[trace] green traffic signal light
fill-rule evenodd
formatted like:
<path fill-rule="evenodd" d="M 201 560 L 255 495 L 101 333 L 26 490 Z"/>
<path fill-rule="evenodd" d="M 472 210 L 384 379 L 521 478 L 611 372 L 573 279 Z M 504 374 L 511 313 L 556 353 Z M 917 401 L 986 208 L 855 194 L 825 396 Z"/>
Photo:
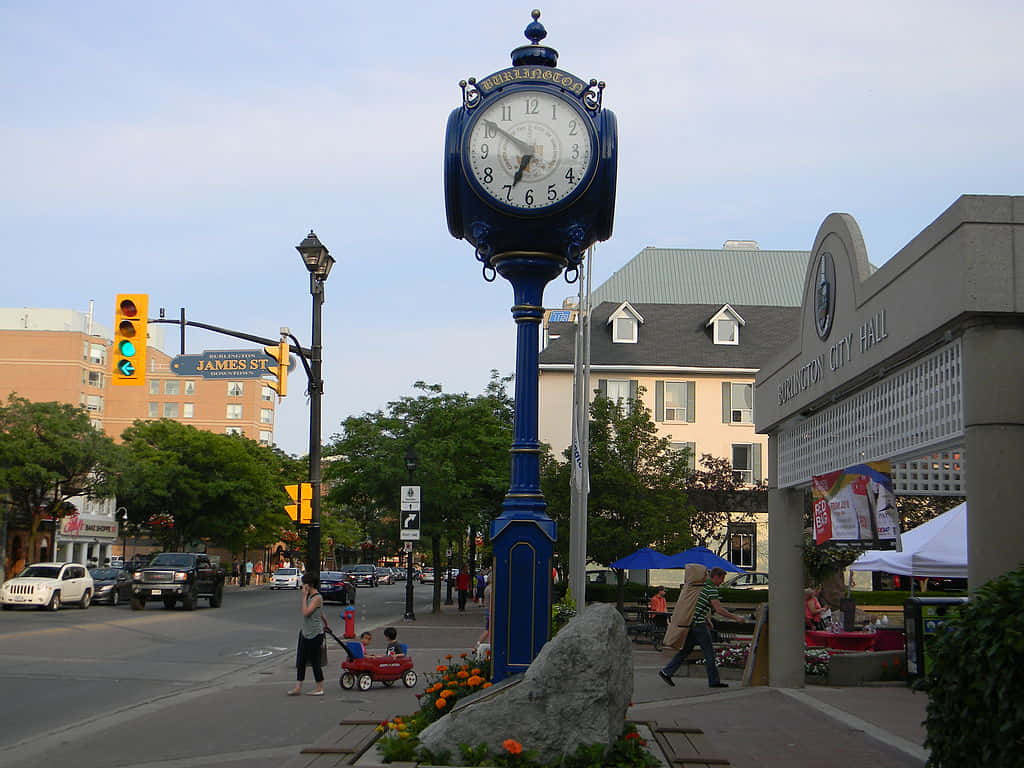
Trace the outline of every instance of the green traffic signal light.
<path fill-rule="evenodd" d="M 118 344 L 118 353 L 126 357 L 134 357 L 136 353 L 135 345 L 131 341 L 123 340 Z"/>

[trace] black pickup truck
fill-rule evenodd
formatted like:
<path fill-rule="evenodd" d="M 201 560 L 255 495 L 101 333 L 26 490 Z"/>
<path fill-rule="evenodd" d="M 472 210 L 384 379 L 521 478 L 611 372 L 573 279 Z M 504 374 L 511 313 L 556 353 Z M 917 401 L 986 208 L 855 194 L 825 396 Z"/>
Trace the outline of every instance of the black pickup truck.
<path fill-rule="evenodd" d="M 185 610 L 194 610 L 199 598 L 208 598 L 211 609 L 221 607 L 225 577 L 223 569 L 213 564 L 207 555 L 199 553 L 186 553 L 166 552 L 155 555 L 147 566 L 132 572 L 131 606 L 133 610 L 142 610 L 148 600 L 161 600 L 165 608 L 172 608 L 179 600 Z"/>

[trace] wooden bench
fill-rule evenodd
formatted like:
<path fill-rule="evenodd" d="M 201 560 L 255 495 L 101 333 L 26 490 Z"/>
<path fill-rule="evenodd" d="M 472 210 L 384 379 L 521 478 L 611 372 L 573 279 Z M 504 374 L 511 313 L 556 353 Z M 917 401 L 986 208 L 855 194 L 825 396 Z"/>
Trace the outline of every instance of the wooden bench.
<path fill-rule="evenodd" d="M 670 766 L 679 766 L 689 768 L 719 768 L 732 765 L 729 760 L 715 755 L 715 751 L 708 741 L 702 730 L 682 725 L 678 720 L 663 723 L 653 722 L 641 723 L 650 729 Z"/>
<path fill-rule="evenodd" d="M 381 721 L 355 717 L 341 721 L 339 725 L 326 732 L 314 744 L 302 749 L 299 755 L 291 759 L 285 764 L 285 768 L 332 768 L 336 766 L 352 766 L 373 745 L 379 735 L 376 730 Z M 413 766 L 405 763 L 390 763 L 391 768 L 399 768 L 404 765 Z"/>

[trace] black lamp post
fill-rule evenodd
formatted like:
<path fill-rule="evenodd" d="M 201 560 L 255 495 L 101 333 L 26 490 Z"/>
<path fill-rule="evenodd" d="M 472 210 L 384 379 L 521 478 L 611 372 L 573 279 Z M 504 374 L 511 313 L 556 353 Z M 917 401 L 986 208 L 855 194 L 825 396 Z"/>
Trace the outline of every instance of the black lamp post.
<path fill-rule="evenodd" d="M 126 569 L 128 568 L 127 548 L 127 527 L 128 515 L 126 507 L 120 507 L 115 511 L 119 516 L 121 522 L 122 536 L 122 567 Z"/>
<path fill-rule="evenodd" d="M 335 262 L 328 250 L 311 230 L 308 236 L 296 247 L 310 275 L 310 292 L 313 299 L 312 324 L 312 341 L 310 349 L 310 377 L 309 386 L 310 408 L 309 474 L 312 495 L 311 504 L 311 523 L 308 534 L 306 572 L 319 578 L 321 546 L 320 510 L 321 498 L 320 490 L 321 480 L 321 400 L 323 391 L 322 368 L 322 305 L 324 301 L 324 284 Z"/>
<path fill-rule="evenodd" d="M 452 559 L 453 549 L 449 540 L 449 545 L 447 549 L 447 563 L 446 580 L 447 584 L 445 605 L 453 605 L 452 588 Z"/>
<path fill-rule="evenodd" d="M 404 619 L 414 621 L 416 620 L 413 603 L 413 553 L 412 542 L 408 542 L 409 546 L 407 568 L 406 591 L 406 602 Z M 404 459 L 406 468 L 408 473 L 408 482 L 411 486 L 414 481 L 414 473 L 417 466 L 417 456 L 411 445 L 406 450 Z"/>

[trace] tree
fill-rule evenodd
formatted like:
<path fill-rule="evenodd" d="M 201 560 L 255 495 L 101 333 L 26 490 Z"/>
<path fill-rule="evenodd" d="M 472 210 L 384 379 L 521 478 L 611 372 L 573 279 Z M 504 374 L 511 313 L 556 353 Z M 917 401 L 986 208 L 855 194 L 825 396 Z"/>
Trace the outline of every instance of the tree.
<path fill-rule="evenodd" d="M 496 514 L 508 483 L 509 451 L 512 438 L 512 409 L 504 387 L 510 379 L 493 372 L 487 390 L 479 396 L 444 393 L 440 385 L 416 382 L 415 386 L 422 394 L 390 402 L 385 409 L 346 419 L 327 452 L 339 457 L 325 468 L 332 485 L 329 498 L 332 508 L 343 510 L 359 521 L 364 533 L 389 551 L 399 551 L 399 488 L 409 481 L 404 461 L 406 449 L 412 447 L 418 456 L 414 482 L 422 487 L 421 531 L 431 539 L 432 565 L 444 568 L 441 557 L 442 543 L 457 543 L 464 539 L 467 527 L 479 527 Z M 440 579 L 434 587 L 434 611 L 440 610 Z"/>
<path fill-rule="evenodd" d="M 203 539 L 238 550 L 264 546 L 276 541 L 281 527 L 287 520 L 283 507 L 287 500 L 281 481 L 285 471 L 281 455 L 241 436 L 228 436 L 200 430 L 174 421 L 164 419 L 150 422 L 138 422 L 124 431 L 124 460 L 118 485 L 119 502 L 126 507 L 131 521 L 148 526 L 167 548 L 178 549 Z"/>
<path fill-rule="evenodd" d="M 587 547 L 588 556 L 605 566 L 642 547 L 649 546 L 665 551 L 684 549 L 691 544 L 689 518 L 692 511 L 684 491 L 688 472 L 688 452 L 673 450 L 670 440 L 657 435 L 657 428 L 639 395 L 623 406 L 599 394 L 590 405 L 590 483 Z M 568 553 L 570 450 L 566 449 L 564 463 L 547 457 L 544 462 L 542 486 L 549 501 L 549 513 L 559 524 L 559 553 L 566 558 Z M 624 572 L 616 569 L 620 608 L 623 601 Z"/>
<path fill-rule="evenodd" d="M 112 440 L 91 424 L 87 410 L 66 403 L 30 401 L 12 394 L 0 409 L 0 488 L 7 489 L 13 513 L 29 526 L 27 552 L 32 553 L 43 520 L 51 519 L 58 525 L 60 518 L 76 512 L 70 500 L 76 497 L 101 498 L 112 495 L 112 471 L 116 463 L 117 449 Z"/>

